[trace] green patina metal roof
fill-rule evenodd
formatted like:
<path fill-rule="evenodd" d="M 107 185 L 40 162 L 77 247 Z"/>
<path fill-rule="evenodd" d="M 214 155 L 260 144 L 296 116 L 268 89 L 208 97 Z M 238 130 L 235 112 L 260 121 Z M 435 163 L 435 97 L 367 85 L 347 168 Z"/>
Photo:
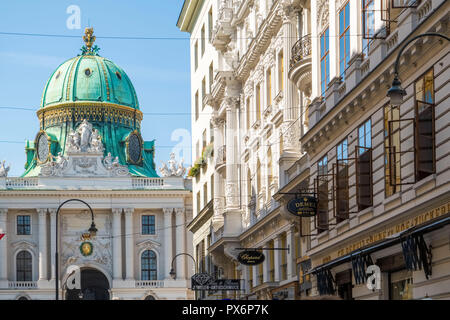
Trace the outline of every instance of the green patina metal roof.
<path fill-rule="evenodd" d="M 138 101 L 134 87 L 127 75 L 122 69 L 111 61 L 98 55 L 98 47 L 92 45 L 95 40 L 92 28 L 87 28 L 83 39 L 87 45 L 82 48 L 82 54 L 64 62 L 53 73 L 45 86 L 38 115 L 43 113 L 41 123 L 41 130 L 45 131 L 50 140 L 50 153 L 54 155 L 61 154 L 66 155 L 66 141 L 69 133 L 77 128 L 83 119 L 87 119 L 98 132 L 105 149 L 104 155 L 110 153 L 114 157 L 118 156 L 119 164 L 126 165 L 133 176 L 150 177 L 157 177 L 154 160 L 155 150 L 154 141 L 142 141 L 141 148 L 142 160 L 138 163 L 131 163 L 127 157 L 127 140 L 132 133 L 140 135 L 140 120 L 136 118 L 136 113 L 140 114 Z M 36 159 L 36 146 L 34 141 L 27 141 L 25 149 L 27 157 L 23 177 L 39 175 L 40 169 Z M 49 121 L 48 113 L 63 113 L 67 108 L 75 110 L 70 117 L 58 116 L 58 121 Z M 114 118 L 109 118 L 99 112 L 88 111 L 96 106 L 99 102 L 113 114 Z"/>
<path fill-rule="evenodd" d="M 41 103 L 41 107 L 44 107 L 64 102 L 87 101 L 106 102 L 118 104 L 131 107 L 139 110 L 139 106 L 138 101 L 134 87 L 127 75 L 121 68 L 111 61 L 107 59 L 94 54 L 84 54 L 65 61 L 59 66 L 51 76 L 44 89 Z"/>

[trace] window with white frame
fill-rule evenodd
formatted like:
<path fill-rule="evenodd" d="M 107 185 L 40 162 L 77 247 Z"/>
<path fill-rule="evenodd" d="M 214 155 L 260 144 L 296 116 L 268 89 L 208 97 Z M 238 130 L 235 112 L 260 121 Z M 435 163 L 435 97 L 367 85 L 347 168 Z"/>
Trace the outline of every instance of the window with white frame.
<path fill-rule="evenodd" d="M 154 235 L 156 230 L 155 227 L 155 216 L 153 215 L 142 215 L 141 219 L 142 229 L 142 234 L 145 235 Z"/>
<path fill-rule="evenodd" d="M 29 215 L 18 215 L 17 218 L 17 235 L 31 235 L 31 216 Z"/>
<path fill-rule="evenodd" d="M 157 280 L 157 260 L 156 253 L 152 250 L 146 250 L 142 253 L 141 258 L 141 280 Z"/>

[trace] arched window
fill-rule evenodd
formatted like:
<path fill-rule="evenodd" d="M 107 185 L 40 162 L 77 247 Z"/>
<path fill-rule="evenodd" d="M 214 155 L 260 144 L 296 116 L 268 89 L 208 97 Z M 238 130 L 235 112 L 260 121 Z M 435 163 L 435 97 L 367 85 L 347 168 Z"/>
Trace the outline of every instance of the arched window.
<path fill-rule="evenodd" d="M 32 281 L 32 258 L 31 254 L 27 251 L 22 251 L 17 254 L 16 259 L 16 273 L 17 271 L 16 280 L 19 281 Z"/>
<path fill-rule="evenodd" d="M 157 300 L 151 295 L 147 295 L 149 296 L 146 296 L 144 300 Z"/>
<path fill-rule="evenodd" d="M 144 251 L 141 257 L 141 279 L 144 280 L 156 280 L 157 278 L 157 260 L 155 252 L 151 250 L 148 250 Z"/>

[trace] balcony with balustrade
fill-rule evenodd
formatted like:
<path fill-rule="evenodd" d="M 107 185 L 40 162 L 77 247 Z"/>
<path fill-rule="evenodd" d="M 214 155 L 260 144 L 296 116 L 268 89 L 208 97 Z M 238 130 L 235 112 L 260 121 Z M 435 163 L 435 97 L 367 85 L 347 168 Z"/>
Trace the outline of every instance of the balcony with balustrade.
<path fill-rule="evenodd" d="M 126 177 L 92 177 L 88 179 L 82 179 L 70 177 L 0 177 L 0 190 L 162 190 L 166 189 L 175 190 L 181 190 L 186 188 L 184 178 L 182 177 L 167 177 L 161 178 L 139 177 L 128 176 Z"/>
<path fill-rule="evenodd" d="M 302 91 L 310 94 L 312 78 L 311 77 L 312 73 L 311 52 L 311 35 L 306 35 L 297 41 L 294 45 L 291 50 L 291 55 L 290 66 L 288 75 L 290 79 L 294 82 L 298 89 Z"/>
<path fill-rule="evenodd" d="M 215 25 L 214 26 L 210 40 L 211 44 L 219 51 L 224 51 L 231 40 L 231 37 L 233 32 L 233 28 L 231 24 L 234 16 L 234 12 L 231 1 L 224 0 L 226 1 L 222 1 L 218 10 L 218 17 Z"/>
<path fill-rule="evenodd" d="M 37 282 L 35 281 L 9 281 L 8 284 L 8 288 L 11 289 L 37 289 L 38 287 Z"/>
<path fill-rule="evenodd" d="M 226 166 L 226 146 L 224 145 L 220 147 L 219 148 L 216 157 L 215 168 L 218 172 Z"/>

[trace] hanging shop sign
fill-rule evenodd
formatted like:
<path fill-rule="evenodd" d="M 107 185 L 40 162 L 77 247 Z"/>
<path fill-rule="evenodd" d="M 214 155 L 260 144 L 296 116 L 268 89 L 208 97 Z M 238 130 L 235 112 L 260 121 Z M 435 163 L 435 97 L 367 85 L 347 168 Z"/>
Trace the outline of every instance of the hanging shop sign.
<path fill-rule="evenodd" d="M 265 260 L 265 256 L 264 255 L 261 251 L 251 250 L 248 250 L 240 252 L 237 258 L 240 263 L 244 265 L 252 266 L 260 264 Z"/>
<path fill-rule="evenodd" d="M 317 211 L 317 198 L 309 196 L 301 196 L 303 197 L 296 198 L 289 201 L 287 205 L 287 210 L 292 214 L 298 217 L 312 217 L 316 215 Z"/>
<path fill-rule="evenodd" d="M 241 290 L 240 285 L 240 279 L 215 279 L 206 273 L 195 273 L 191 278 L 191 290 L 207 291 L 226 290 Z"/>

